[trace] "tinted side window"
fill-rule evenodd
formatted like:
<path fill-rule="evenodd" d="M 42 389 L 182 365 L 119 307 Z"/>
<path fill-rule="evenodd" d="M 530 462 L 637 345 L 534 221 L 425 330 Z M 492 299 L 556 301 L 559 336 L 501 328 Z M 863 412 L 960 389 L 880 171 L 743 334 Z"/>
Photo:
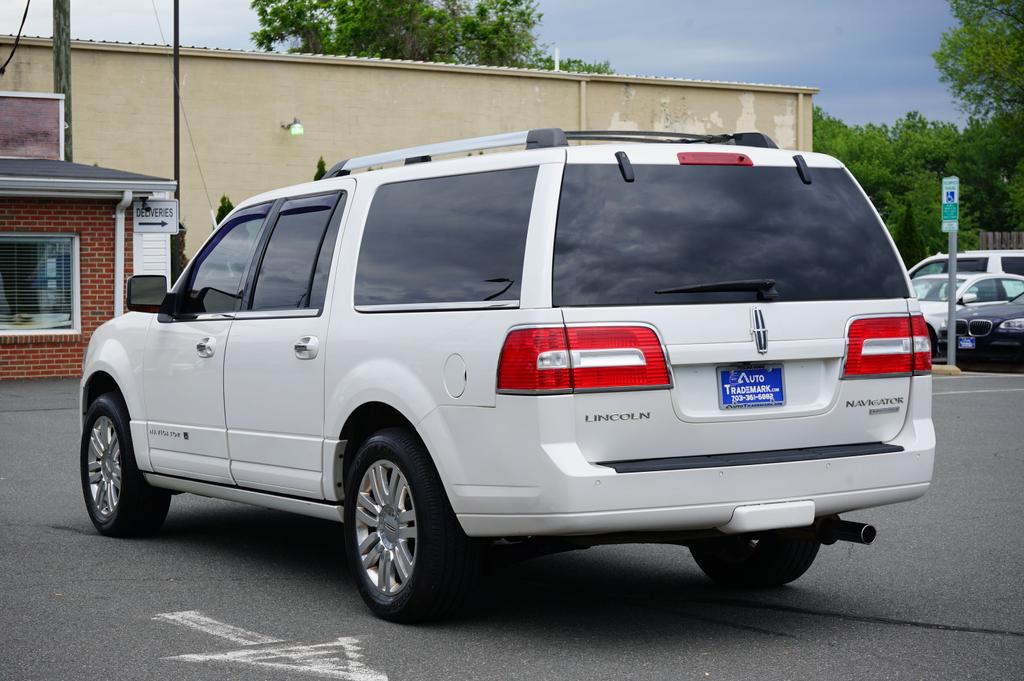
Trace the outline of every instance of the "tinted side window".
<path fill-rule="evenodd" d="M 929 263 L 919 268 L 913 273 L 912 278 L 933 274 L 945 273 L 947 271 L 948 263 L 944 262 L 935 262 Z"/>
<path fill-rule="evenodd" d="M 986 272 L 988 265 L 988 258 L 957 258 L 957 269 L 961 272 Z M 944 267 L 943 272 L 948 271 Z"/>
<path fill-rule="evenodd" d="M 537 173 L 537 168 L 516 169 L 412 181 L 382 186 L 375 196 L 366 221 L 358 263 L 355 287 L 356 306 L 392 304 L 425 304 L 518 299 L 527 231 Z"/>
<path fill-rule="evenodd" d="M 1002 256 L 1002 268 L 1004 272 L 1019 275 L 1024 275 L 1024 257 L 1010 257 Z"/>
<path fill-rule="evenodd" d="M 969 287 L 965 293 L 971 293 L 977 295 L 977 302 L 994 302 L 1001 299 L 1001 295 L 999 289 L 998 280 L 994 279 L 984 279 Z"/>
<path fill-rule="evenodd" d="M 244 283 L 244 275 L 252 258 L 263 221 L 269 209 L 269 203 L 240 211 L 218 230 L 214 237 L 196 258 L 189 276 L 187 291 L 180 311 L 189 314 L 234 312 L 240 308 Z"/>
<path fill-rule="evenodd" d="M 1024 282 L 1014 279 L 1001 279 L 1000 281 L 1004 289 L 1003 293 L 1002 300 L 1010 300 L 1015 298 L 1024 292 Z"/>
<path fill-rule="evenodd" d="M 263 255 L 255 281 L 251 309 L 256 310 L 279 309 L 298 309 L 311 307 L 311 292 L 314 272 L 317 268 L 321 246 L 324 242 L 329 221 L 338 199 L 338 194 L 333 194 L 290 199 L 283 204 Z M 321 292 L 327 290 L 324 282 Z"/>

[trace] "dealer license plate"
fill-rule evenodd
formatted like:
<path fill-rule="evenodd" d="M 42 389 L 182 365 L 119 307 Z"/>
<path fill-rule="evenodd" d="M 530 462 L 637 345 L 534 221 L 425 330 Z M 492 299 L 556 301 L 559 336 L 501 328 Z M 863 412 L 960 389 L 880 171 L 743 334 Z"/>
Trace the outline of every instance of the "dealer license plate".
<path fill-rule="evenodd" d="M 976 349 L 976 338 L 972 337 L 964 337 L 960 336 L 962 337 L 958 337 L 958 349 Z"/>
<path fill-rule="evenodd" d="M 779 406 L 785 404 L 784 391 L 783 367 L 779 365 L 755 367 L 719 367 L 719 400 L 721 409 L 727 409 L 762 406 Z"/>

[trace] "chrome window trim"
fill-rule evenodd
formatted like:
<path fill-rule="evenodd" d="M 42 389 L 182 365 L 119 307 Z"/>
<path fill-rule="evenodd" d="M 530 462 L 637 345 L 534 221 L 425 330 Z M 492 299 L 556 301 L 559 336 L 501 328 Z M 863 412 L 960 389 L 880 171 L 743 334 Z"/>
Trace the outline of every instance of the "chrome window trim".
<path fill-rule="evenodd" d="M 295 318 L 302 318 L 315 317 L 319 315 L 321 311 L 319 308 L 303 308 L 301 309 L 254 310 L 247 310 L 236 312 L 232 317 L 237 320 L 254 319 Z"/>
<path fill-rule="evenodd" d="M 356 312 L 367 313 L 408 312 L 440 311 L 499 309 L 517 309 L 521 302 L 517 300 L 442 302 L 363 305 L 354 305 Z"/>

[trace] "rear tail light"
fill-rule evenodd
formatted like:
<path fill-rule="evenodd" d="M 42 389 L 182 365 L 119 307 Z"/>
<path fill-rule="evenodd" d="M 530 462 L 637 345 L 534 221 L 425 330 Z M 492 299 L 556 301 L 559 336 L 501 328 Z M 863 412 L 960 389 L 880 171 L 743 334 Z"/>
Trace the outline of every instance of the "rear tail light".
<path fill-rule="evenodd" d="M 848 349 L 843 374 L 843 378 L 874 377 L 931 373 L 931 357 L 929 337 L 923 317 L 919 315 L 903 316 L 855 319 L 852 323 L 848 333 Z"/>
<path fill-rule="evenodd" d="M 596 326 L 592 327 L 543 327 L 512 330 L 507 337 L 499 361 L 497 389 L 502 393 L 546 394 L 593 391 L 666 388 L 671 386 L 671 379 L 663 348 L 653 328 L 638 326 Z"/>
<path fill-rule="evenodd" d="M 913 341 L 914 358 L 913 367 L 915 375 L 926 375 L 932 372 L 932 351 L 930 337 L 923 315 L 917 314 L 911 316 L 911 330 Z"/>
<path fill-rule="evenodd" d="M 554 327 L 532 328 L 514 330 L 508 334 L 499 360 L 498 379 L 498 392 L 557 393 L 571 392 L 572 386 L 569 366 L 568 345 L 565 327 Z"/>

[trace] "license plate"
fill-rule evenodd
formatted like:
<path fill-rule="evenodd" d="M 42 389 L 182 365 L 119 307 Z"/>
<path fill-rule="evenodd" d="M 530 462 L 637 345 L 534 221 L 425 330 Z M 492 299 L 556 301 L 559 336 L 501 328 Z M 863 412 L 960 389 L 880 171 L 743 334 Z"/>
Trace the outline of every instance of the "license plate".
<path fill-rule="evenodd" d="M 972 337 L 958 337 L 958 349 L 976 349 L 976 338 Z"/>
<path fill-rule="evenodd" d="M 779 406 L 785 404 L 784 395 L 783 366 L 779 365 L 756 367 L 719 367 L 719 400 L 721 409 L 727 409 L 762 406 Z"/>

